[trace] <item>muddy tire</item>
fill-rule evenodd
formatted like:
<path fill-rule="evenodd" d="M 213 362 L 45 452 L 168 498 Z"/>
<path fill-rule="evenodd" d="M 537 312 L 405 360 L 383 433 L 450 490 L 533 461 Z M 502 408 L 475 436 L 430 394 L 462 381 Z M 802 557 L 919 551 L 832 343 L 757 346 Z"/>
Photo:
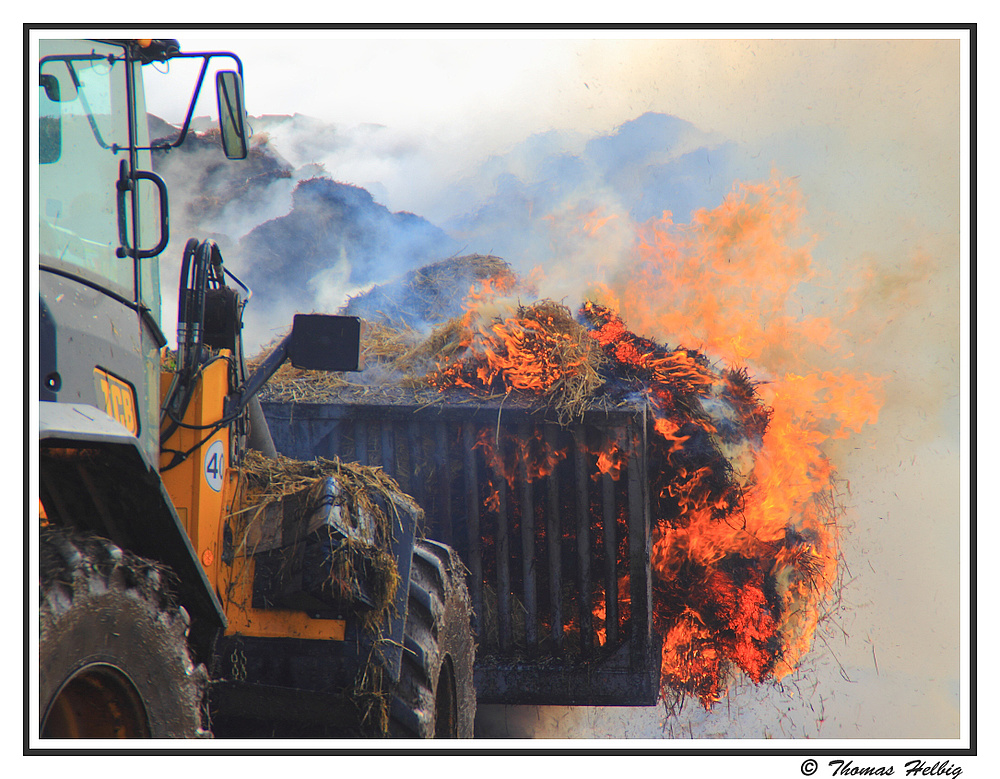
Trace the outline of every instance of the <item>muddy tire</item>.
<path fill-rule="evenodd" d="M 131 737 L 174 738 L 205 737 L 202 706 L 208 682 L 205 668 L 192 662 L 186 638 L 189 624 L 187 613 L 169 599 L 166 571 L 156 563 L 131 555 L 104 539 L 44 528 L 40 535 L 39 723 L 42 737 L 127 738 Z"/>
<path fill-rule="evenodd" d="M 395 690 L 390 709 L 390 734 L 396 737 L 423 738 L 472 738 L 476 705 L 473 672 L 475 645 L 472 637 L 470 600 L 464 577 L 464 567 L 454 550 L 435 542 L 418 540 L 414 549 L 400 681 Z"/>

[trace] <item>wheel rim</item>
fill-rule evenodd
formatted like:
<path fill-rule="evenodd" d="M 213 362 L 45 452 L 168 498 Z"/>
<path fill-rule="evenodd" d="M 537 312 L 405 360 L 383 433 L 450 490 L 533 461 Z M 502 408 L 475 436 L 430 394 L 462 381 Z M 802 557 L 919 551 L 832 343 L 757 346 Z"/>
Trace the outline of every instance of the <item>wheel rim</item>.
<path fill-rule="evenodd" d="M 93 664 L 82 669 L 66 681 L 50 705 L 42 724 L 41 737 L 47 738 L 150 738 L 148 718 L 140 696 L 131 680 L 121 670 L 106 664 Z"/>
<path fill-rule="evenodd" d="M 437 687 L 435 706 L 435 738 L 458 738 L 458 716 L 455 677 L 450 656 L 446 656 L 442 664 Z"/>

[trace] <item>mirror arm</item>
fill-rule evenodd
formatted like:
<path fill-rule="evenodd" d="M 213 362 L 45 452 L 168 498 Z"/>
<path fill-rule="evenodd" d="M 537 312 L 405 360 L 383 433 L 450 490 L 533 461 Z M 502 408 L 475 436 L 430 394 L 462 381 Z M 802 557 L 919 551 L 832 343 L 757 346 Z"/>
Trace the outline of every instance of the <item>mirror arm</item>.
<path fill-rule="evenodd" d="M 292 340 L 292 332 L 289 332 L 268 355 L 261 363 L 239 392 L 228 397 L 225 404 L 224 417 L 231 418 L 241 413 L 247 406 L 251 400 L 289 357 Z"/>
<path fill-rule="evenodd" d="M 209 61 L 209 57 L 205 56 L 203 60 L 202 66 L 190 100 L 186 117 L 179 134 L 175 140 L 165 144 L 149 147 L 158 151 L 174 149 L 182 145 L 189 130 L 200 92 L 208 69 Z"/>
<path fill-rule="evenodd" d="M 166 60 L 201 58 L 202 64 L 200 72 L 190 100 L 186 117 L 177 139 L 171 142 L 149 147 L 160 151 L 173 149 L 179 147 L 184 141 L 189 130 L 211 59 L 217 57 L 224 57 L 232 60 L 236 63 L 237 71 L 242 80 L 243 69 L 242 62 L 238 56 L 231 52 L 219 51 L 206 51 L 204 52 L 178 52 L 169 54 Z"/>

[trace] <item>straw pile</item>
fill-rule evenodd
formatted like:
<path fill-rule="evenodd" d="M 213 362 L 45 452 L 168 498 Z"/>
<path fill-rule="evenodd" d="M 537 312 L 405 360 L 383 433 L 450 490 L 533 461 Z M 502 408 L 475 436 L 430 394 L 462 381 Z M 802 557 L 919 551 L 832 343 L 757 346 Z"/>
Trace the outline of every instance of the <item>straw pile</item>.
<path fill-rule="evenodd" d="M 302 370 L 285 363 L 268 382 L 260 396 L 263 401 L 286 403 L 314 403 L 337 402 L 346 390 L 378 386 L 396 386 L 413 390 L 463 388 L 473 397 L 488 398 L 522 396 L 555 409 L 561 422 L 580 417 L 602 386 L 602 352 L 583 326 L 576 321 L 567 307 L 547 299 L 528 305 L 518 305 L 511 315 L 496 314 L 489 322 L 468 313 L 446 321 L 423 337 L 411 329 L 396 329 L 384 322 L 365 322 L 360 343 L 365 367 L 361 375 Z M 252 370 L 266 356 L 267 350 L 248 362 Z"/>
<path fill-rule="evenodd" d="M 519 283 L 509 264 L 500 258 L 490 255 L 473 254 L 445 259 L 410 272 L 396 281 L 379 286 L 350 299 L 341 313 L 351 316 L 357 316 L 370 323 L 385 324 L 392 328 L 405 331 L 439 323 L 458 316 L 462 313 L 462 302 L 473 286 L 486 281 L 504 290 L 511 290 Z"/>
<path fill-rule="evenodd" d="M 286 361 L 271 378 L 260 393 L 261 400 L 288 403 L 319 403 L 329 400 L 337 391 L 354 384 L 368 382 L 356 378 L 349 380 L 354 374 L 298 369 Z M 398 375 L 402 365 L 401 358 L 419 348 L 420 337 L 417 333 L 407 328 L 398 329 L 381 322 L 370 322 L 364 321 L 361 338 L 361 360 L 366 369 L 368 378 L 377 373 L 384 375 Z M 248 368 L 252 371 L 263 361 L 280 340 L 279 338 L 257 355 L 247 361 Z"/>
<path fill-rule="evenodd" d="M 394 481 L 380 469 L 321 458 L 308 462 L 298 461 L 282 456 L 272 459 L 250 449 L 245 458 L 241 470 L 245 487 L 240 507 L 231 518 L 237 550 L 251 555 L 256 550 L 247 548 L 254 524 L 263 522 L 268 508 L 280 502 L 292 506 L 288 498 L 305 494 L 321 479 L 333 478 L 338 486 L 336 501 L 347 509 L 348 515 L 372 517 L 376 534 L 372 544 L 361 543 L 355 539 L 347 539 L 334 551 L 331 563 L 329 582 L 333 594 L 340 597 L 349 596 L 356 583 L 356 577 L 364 572 L 375 606 L 364 615 L 364 624 L 367 631 L 376 635 L 384 625 L 400 582 L 397 564 L 391 552 L 391 543 L 400 510 L 422 518 L 422 512 Z M 303 522 L 316 507 L 303 501 L 300 518 Z"/>
<path fill-rule="evenodd" d="M 555 410 L 561 422 L 581 416 L 591 398 L 604 382 L 601 372 L 603 358 L 600 348 L 584 327 L 576 321 L 567 307 L 550 300 L 542 300 L 527 306 L 519 305 L 513 316 L 497 316 L 490 322 L 456 327 L 457 346 L 443 352 L 437 368 L 427 376 L 427 383 L 440 388 L 459 386 L 478 394 L 501 395 L 525 393 L 540 399 Z"/>
<path fill-rule="evenodd" d="M 518 291 L 533 294 L 518 278 L 505 261 L 495 256 L 474 254 L 446 259 L 411 272 L 398 280 L 351 298 L 339 314 L 362 318 L 361 351 L 364 369 L 360 375 L 299 370 L 287 363 L 272 377 L 261 393 L 261 400 L 288 403 L 319 403 L 332 401 L 338 393 L 351 387 L 389 385 L 418 389 L 428 387 L 427 375 L 436 369 L 441 361 L 449 358 L 472 338 L 467 322 L 471 318 L 464 307 L 470 295 L 510 294 Z M 247 362 L 251 370 L 261 362 L 280 339 Z"/>

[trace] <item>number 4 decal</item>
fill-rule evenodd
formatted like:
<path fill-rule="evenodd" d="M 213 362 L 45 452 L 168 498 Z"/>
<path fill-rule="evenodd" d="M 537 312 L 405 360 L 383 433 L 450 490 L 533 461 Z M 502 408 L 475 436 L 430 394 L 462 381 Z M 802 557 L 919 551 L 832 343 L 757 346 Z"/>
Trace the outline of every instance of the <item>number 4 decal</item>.
<path fill-rule="evenodd" d="M 212 490 L 218 492 L 221 490 L 226 466 L 225 461 L 225 450 L 223 441 L 217 440 L 211 444 L 206 452 L 204 462 L 204 472 L 206 480 Z"/>

